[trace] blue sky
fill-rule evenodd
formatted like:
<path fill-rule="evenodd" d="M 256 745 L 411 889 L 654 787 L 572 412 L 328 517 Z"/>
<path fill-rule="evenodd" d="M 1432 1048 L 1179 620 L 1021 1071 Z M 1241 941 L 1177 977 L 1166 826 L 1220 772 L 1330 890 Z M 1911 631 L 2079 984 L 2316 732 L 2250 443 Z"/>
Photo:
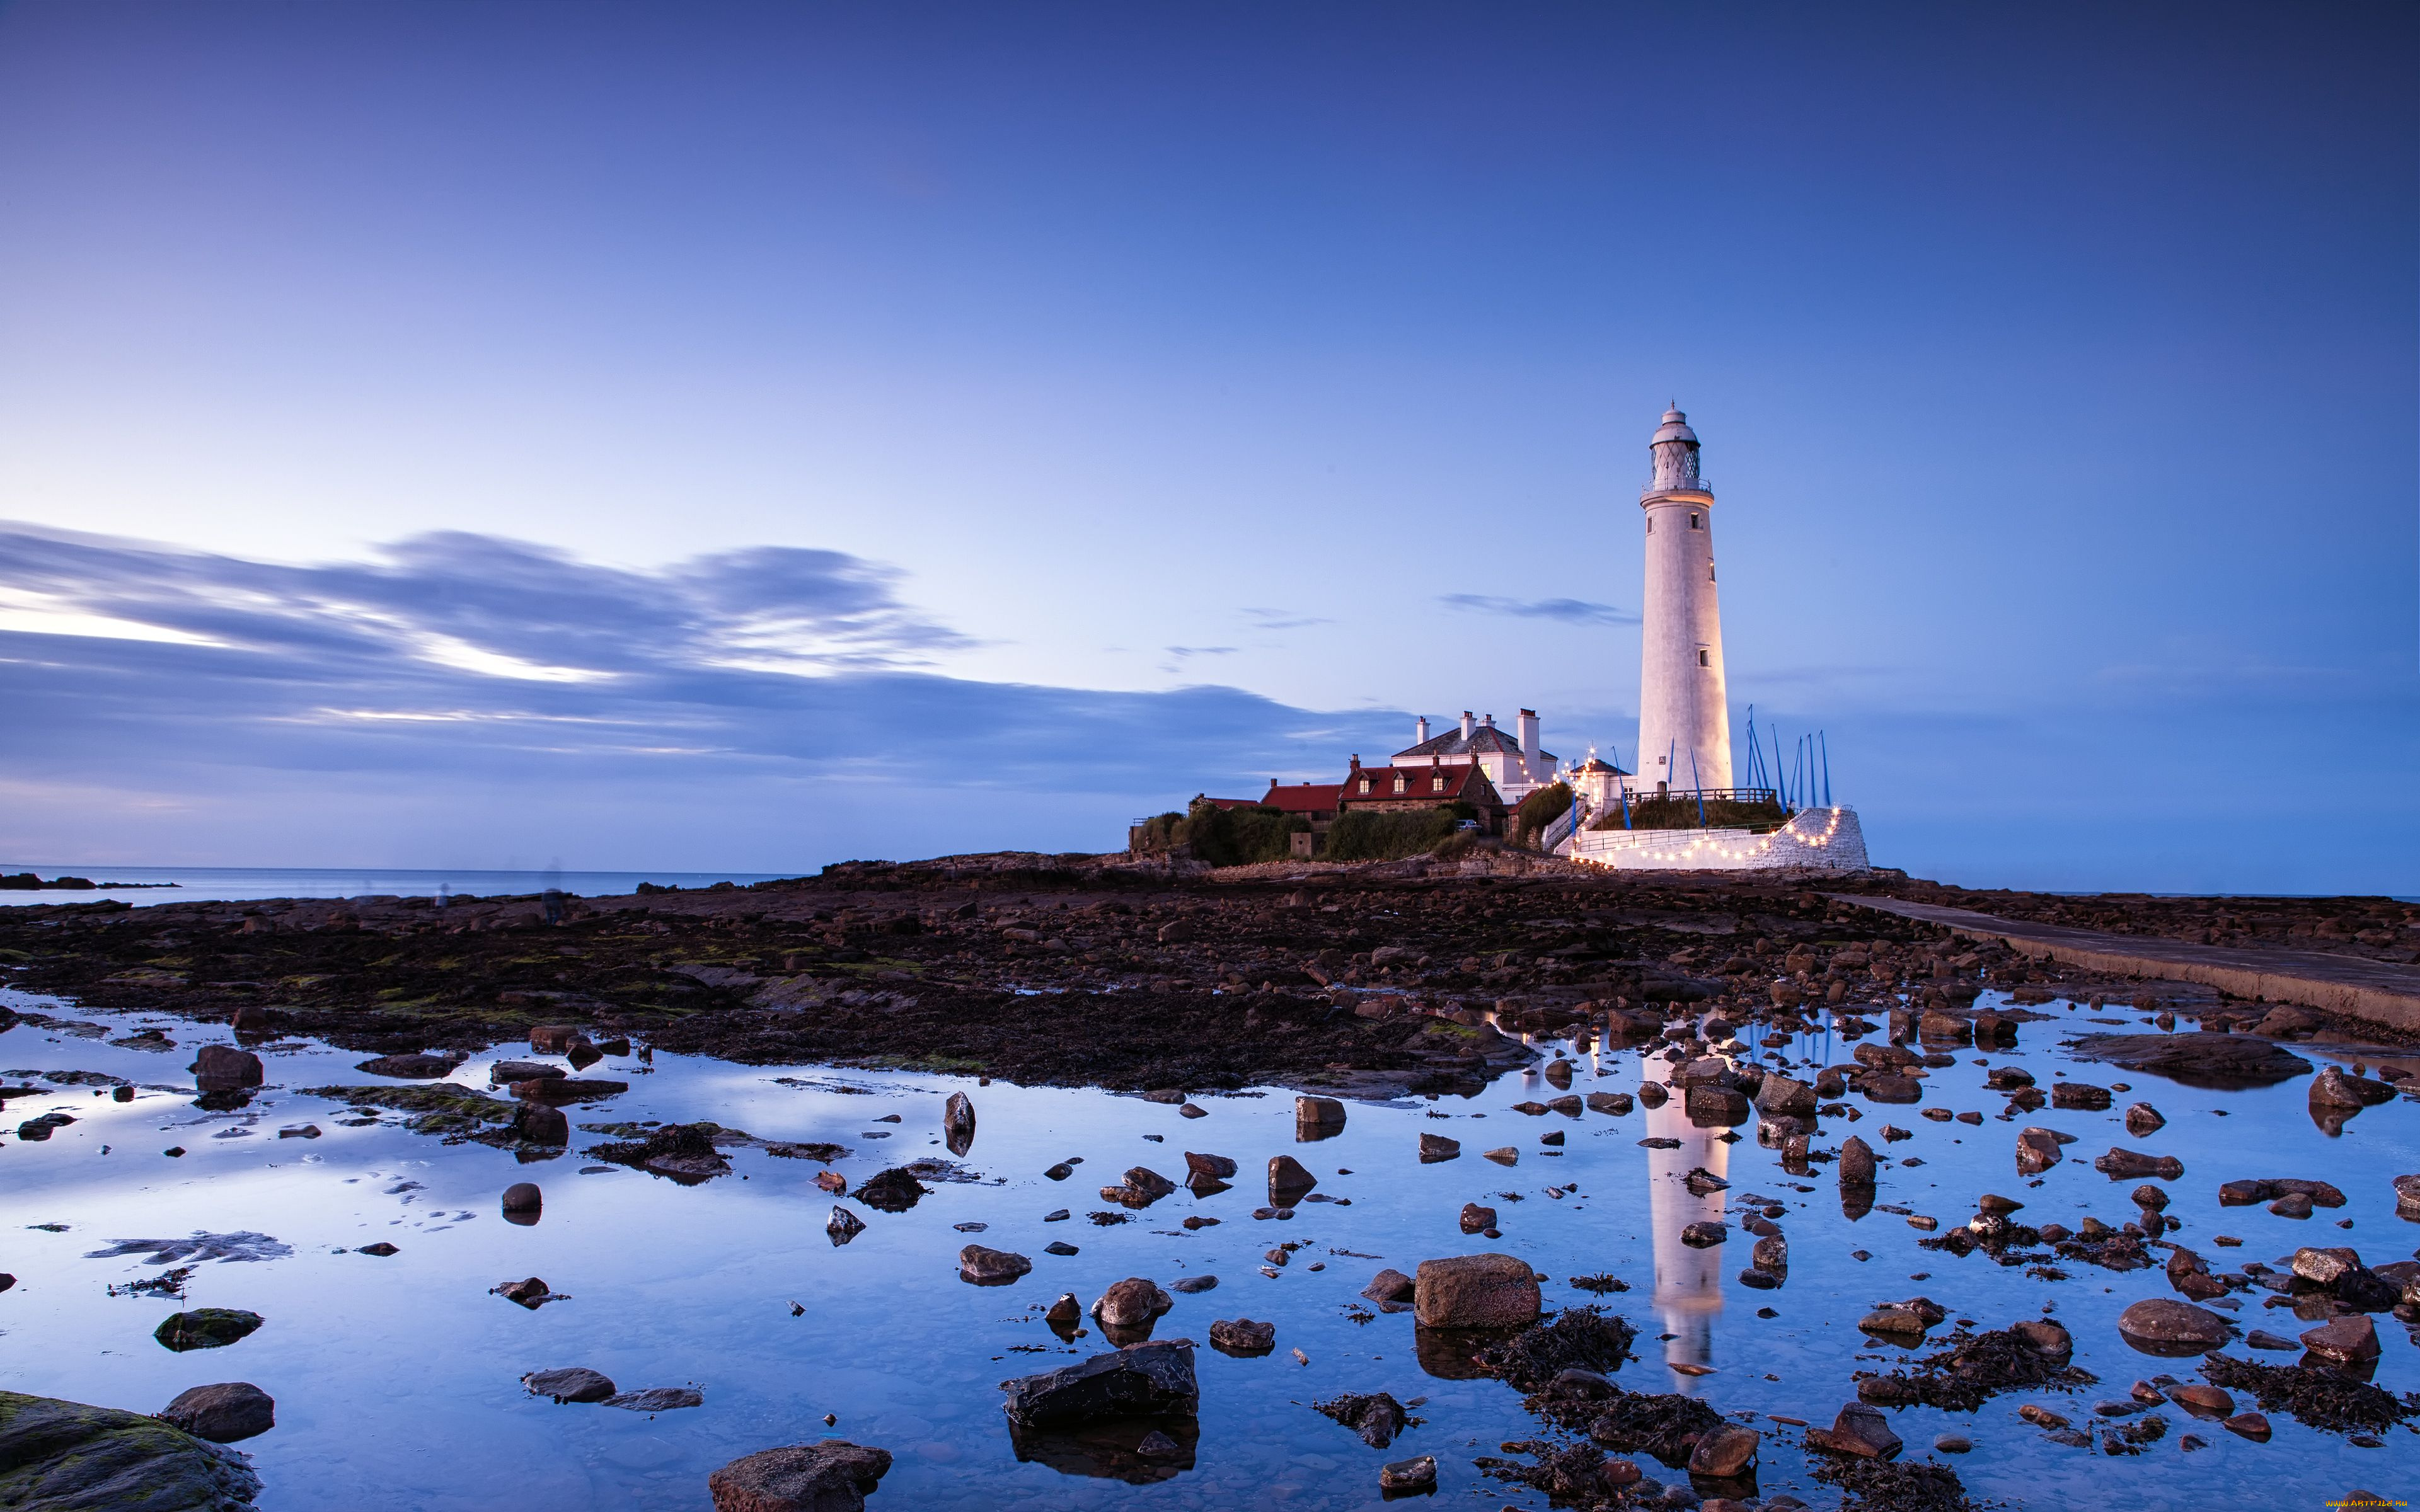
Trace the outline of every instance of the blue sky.
<path fill-rule="evenodd" d="M 1634 752 L 1644 440 L 1668 399 L 1689 410 L 1714 486 L 1735 708 L 1828 732 L 1837 792 L 1861 808 L 1879 860 L 1975 885 L 2408 891 L 2420 814 L 2420 363 L 2416 364 L 2420 28 L 2408 8 L 1300 8 L 15 4 L 0 19 L 0 850 L 18 862 L 806 869 L 845 856 L 1110 845 L 1131 815 L 1395 748 L 1414 713 L 1543 711 L 1550 749 Z"/>

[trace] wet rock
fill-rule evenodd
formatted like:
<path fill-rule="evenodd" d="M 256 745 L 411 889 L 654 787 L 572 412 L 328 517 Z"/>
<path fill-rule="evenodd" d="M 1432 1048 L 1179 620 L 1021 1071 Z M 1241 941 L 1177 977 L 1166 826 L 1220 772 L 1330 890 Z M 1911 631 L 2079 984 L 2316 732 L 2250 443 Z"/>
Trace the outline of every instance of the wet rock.
<path fill-rule="evenodd" d="M 0 1392 L 0 1499 L 27 1512 L 245 1512 L 261 1487 L 243 1456 L 150 1416 L 15 1392 Z"/>
<path fill-rule="evenodd" d="M 2037 1175 L 2060 1162 L 2064 1157 L 2054 1131 L 2038 1127 L 2029 1127 L 2020 1132 L 2016 1144 L 2016 1163 L 2020 1175 Z"/>
<path fill-rule="evenodd" d="M 2108 1088 L 2092 1085 L 2062 1081 L 2055 1084 L 2051 1089 L 2050 1105 L 2057 1109 L 2095 1111 L 2107 1110 L 2112 1104 L 2112 1096 Z"/>
<path fill-rule="evenodd" d="M 1459 1224 L 1462 1231 L 1466 1234 L 1483 1233 L 1497 1227 L 1497 1214 L 1496 1209 L 1467 1202 L 1459 1214 Z"/>
<path fill-rule="evenodd" d="M 1692 1086 L 1686 1089 L 1684 1107 L 1693 1126 L 1701 1128 L 1732 1127 L 1745 1122 L 1751 1116 L 1747 1099 L 1735 1088 L 1716 1086 Z"/>
<path fill-rule="evenodd" d="M 1046 1254 L 1062 1257 L 1072 1256 L 1080 1252 L 1079 1247 L 1063 1241 L 1054 1241 L 1044 1246 Z"/>
<path fill-rule="evenodd" d="M 2302 1344 L 2313 1354 L 2339 1365 L 2350 1365 L 2378 1358 L 2380 1350 L 2374 1324 L 2367 1315 L 2357 1314 L 2333 1319 L 2300 1335 Z"/>
<path fill-rule="evenodd" d="M 862 1232 L 865 1227 L 864 1222 L 848 1209 L 835 1204 L 828 1217 L 827 1233 L 834 1246 L 845 1244 Z"/>
<path fill-rule="evenodd" d="M 1836 1166 L 1837 1179 L 1842 1186 L 1870 1188 L 1875 1184 L 1876 1169 L 1874 1155 L 1870 1146 L 1859 1136 L 1850 1135 L 1841 1145 Z"/>
<path fill-rule="evenodd" d="M 1077 1428 L 1111 1418 L 1174 1415 L 1191 1417 L 1198 1412 L 1199 1398 L 1191 1346 L 1183 1340 L 1138 1344 L 1058 1370 L 1002 1382 L 1004 1411 L 1013 1426 L 1028 1432 Z"/>
<path fill-rule="evenodd" d="M 1630 1094 L 1607 1092 L 1591 1092 L 1584 1098 L 1585 1106 L 1591 1111 L 1610 1116 L 1626 1116 L 1633 1108 L 1633 1100 Z M 2420 1202 L 2420 1197 L 2415 1197 L 2414 1202 Z"/>
<path fill-rule="evenodd" d="M 2393 1086 L 2385 1082 L 2346 1072 L 2342 1068 L 2332 1064 L 2321 1069 L 2308 1089 L 2308 1101 L 2312 1106 L 2356 1110 L 2392 1101 L 2397 1095 Z"/>
<path fill-rule="evenodd" d="M 529 1029 L 528 1040 L 531 1049 L 545 1054 L 566 1054 L 574 1043 L 585 1038 L 582 1032 L 577 1025 L 553 1024 L 534 1026 Z"/>
<path fill-rule="evenodd" d="M 564 1367 L 528 1373 L 520 1379 L 531 1395 L 550 1397 L 559 1404 L 602 1402 L 616 1395 L 618 1389 L 612 1381 L 601 1373 L 586 1367 Z"/>
<path fill-rule="evenodd" d="M 1346 1121 L 1346 1108 L 1339 1099 L 1316 1096 L 1297 1096 L 1295 1103 L 1297 1132 L 1307 1129 L 1342 1129 Z"/>
<path fill-rule="evenodd" d="M 1786 1236 L 1777 1232 L 1759 1238 L 1752 1250 L 1751 1262 L 1756 1269 L 1771 1273 L 1785 1273 L 1788 1268 L 1789 1248 Z"/>
<path fill-rule="evenodd" d="M 2169 1204 L 2171 1198 L 2164 1189 L 2147 1183 L 2136 1188 L 2130 1196 L 2138 1207 L 2154 1211 L 2164 1211 Z"/>
<path fill-rule="evenodd" d="M 1993 1090 L 2007 1092 L 2035 1086 L 2035 1077 L 2028 1072 L 2017 1067 L 1993 1067 L 1987 1072 L 1984 1081 L 1986 1088 Z"/>
<path fill-rule="evenodd" d="M 2174 1356 L 2202 1352 L 2222 1347 L 2229 1337 L 2230 1324 L 2222 1315 L 2193 1304 L 2164 1297 L 2134 1302 L 2121 1313 L 2118 1326 L 2126 1342 L 2143 1352 Z"/>
<path fill-rule="evenodd" d="M 2305 1193 L 2288 1193 L 2270 1204 L 2269 1210 L 2273 1215 L 2296 1219 L 2305 1219 L 2311 1216 L 2314 1205 L 2312 1198 Z"/>
<path fill-rule="evenodd" d="M 1395 1269 L 1382 1269 L 1363 1289 L 1361 1294 L 1364 1298 L 1385 1304 L 1399 1306 L 1412 1304 L 1415 1291 L 1415 1283 L 1413 1278 Z"/>
<path fill-rule="evenodd" d="M 764 1450 L 731 1461 L 709 1474 L 708 1488 L 716 1512 L 860 1512 L 893 1462 L 890 1452 L 834 1439 L 817 1443 Z"/>
<path fill-rule="evenodd" d="M 1210 1345 L 1222 1353 L 1237 1357 L 1257 1357 L 1274 1351 L 1275 1323 L 1240 1318 L 1235 1319 L 1213 1321 L 1209 1331 Z"/>
<path fill-rule="evenodd" d="M 1681 1243 L 1693 1248 L 1707 1248 L 1726 1242 L 1729 1228 L 1723 1223 L 1712 1221 L 1699 1221 L 1684 1226 L 1679 1236 Z"/>
<path fill-rule="evenodd" d="M 230 1045 L 210 1044 L 200 1047 L 195 1059 L 187 1069 L 195 1075 L 198 1089 L 205 1092 L 232 1090 L 261 1086 L 264 1081 L 264 1068 L 258 1055 Z"/>
<path fill-rule="evenodd" d="M 1457 1159 L 1461 1152 L 1460 1142 L 1448 1136 L 1427 1134 L 1419 1135 L 1419 1158 L 1423 1165 Z"/>
<path fill-rule="evenodd" d="M 1817 1109 L 1817 1094 L 1812 1085 L 1777 1074 L 1767 1074 L 1760 1085 L 1754 1101 L 1758 1109 L 1763 1113 L 1813 1119 Z"/>
<path fill-rule="evenodd" d="M 1053 1302 L 1046 1313 L 1046 1320 L 1054 1325 L 1072 1326 L 1079 1322 L 1083 1315 L 1082 1305 L 1075 1293 L 1063 1293 Z"/>
<path fill-rule="evenodd" d="M 1668 1090 L 1662 1083 L 1645 1082 L 1637 1089 L 1637 1098 L 1640 1103 L 1651 1109 L 1662 1106 L 1668 1098 Z"/>
<path fill-rule="evenodd" d="M 2319 1248 L 2304 1246 L 2296 1250 L 2290 1260 L 2290 1271 L 2297 1276 L 2322 1286 L 2333 1287 L 2342 1278 L 2362 1269 L 2359 1254 L 2350 1247 Z"/>
<path fill-rule="evenodd" d="M 1858 1326 L 1862 1331 L 1891 1336 L 1921 1338 L 1930 1325 L 1922 1316 L 1915 1312 L 1898 1307 L 1883 1307 L 1869 1312 L 1860 1319 Z"/>
<path fill-rule="evenodd" d="M 525 1101 L 560 1104 L 597 1101 L 619 1095 L 628 1090 L 628 1083 L 615 1080 L 547 1077 L 509 1084 L 509 1089 L 515 1097 Z"/>
<path fill-rule="evenodd" d="M 649 1413 L 700 1407 L 704 1400 L 702 1393 L 692 1388 L 671 1387 L 618 1393 L 605 1399 L 600 1405 L 629 1411 Z"/>
<path fill-rule="evenodd" d="M 1921 1101 L 1922 1084 L 1914 1077 L 1885 1072 L 1878 1072 L 1861 1078 L 1857 1084 L 1858 1090 L 1870 1102 L 1890 1104 L 1911 1104 Z"/>
<path fill-rule="evenodd" d="M 503 1194 L 501 1201 L 503 1211 L 507 1214 L 527 1214 L 541 1211 L 543 1204 L 542 1192 L 536 1183 L 520 1182 L 508 1186 Z"/>
<path fill-rule="evenodd" d="M 977 1286 L 999 1286 L 1011 1284 L 1032 1271 L 1032 1262 L 1027 1256 L 970 1243 L 960 1250 L 959 1268 L 962 1280 Z"/>
<path fill-rule="evenodd" d="M 1170 1289 L 1177 1293 L 1193 1294 L 1215 1289 L 1218 1283 L 1216 1274 L 1196 1274 L 1179 1278 L 1170 1284 Z"/>
<path fill-rule="evenodd" d="M 891 1167 L 860 1183 L 856 1194 L 858 1200 L 878 1211 L 889 1212 L 900 1212 L 913 1208 L 929 1190 L 918 1180 L 915 1172 L 906 1167 Z"/>
<path fill-rule="evenodd" d="M 540 1103 L 523 1103 L 516 1107 L 509 1127 L 515 1138 L 529 1144 L 559 1148 L 568 1147 L 570 1127 L 566 1115 L 559 1108 Z"/>
<path fill-rule="evenodd" d="M 262 1316 L 249 1310 L 206 1307 L 174 1314 L 156 1327 L 153 1336 L 163 1347 L 178 1352 L 228 1346 L 247 1336 L 264 1324 Z"/>
<path fill-rule="evenodd" d="M 1356 1432 L 1372 1448 L 1386 1448 L 1408 1423 L 1408 1413 L 1391 1395 L 1382 1392 L 1372 1394 L 1346 1394 L 1312 1404 L 1315 1411 Z"/>
<path fill-rule="evenodd" d="M 2231 1395 L 2220 1388 L 2197 1383 L 2186 1383 L 2165 1387 L 2164 1397 L 2197 1417 L 2211 1420 L 2222 1420 L 2235 1415 L 2236 1404 Z"/>
<path fill-rule="evenodd" d="M 1490 1328 L 1527 1325 L 1539 1318 L 1542 1305 L 1541 1293 L 1533 1272 L 1527 1262 L 1503 1254 L 1484 1253 L 1422 1261 L 1416 1270 L 1414 1301 L 1417 1322 L 1432 1328 Z"/>
<path fill-rule="evenodd" d="M 2085 1036 L 2069 1047 L 2078 1058 L 2104 1061 L 2132 1070 L 2161 1074 L 2187 1086 L 2223 1089 L 2272 1085 L 2311 1071 L 2311 1062 L 2264 1039 L 2226 1033 L 2194 1033 L 2190 1034 L 2100 1034 Z"/>
<path fill-rule="evenodd" d="M 1482 1152 L 1482 1158 L 1502 1165 L 1510 1166 L 1517 1165 L 1519 1152 L 1515 1147 L 1502 1147 Z"/>
<path fill-rule="evenodd" d="M 970 1099 L 962 1092 L 952 1092 L 945 1101 L 943 1116 L 944 1145 L 955 1155 L 964 1155 L 970 1149 L 976 1128 L 976 1117 Z"/>
<path fill-rule="evenodd" d="M 2268 1419 L 2258 1412 L 2244 1412 L 2226 1419 L 2220 1425 L 2228 1430 L 2254 1442 L 2266 1443 L 2271 1439 L 2273 1431 Z"/>
<path fill-rule="evenodd" d="M 230 1382 L 193 1387 L 181 1393 L 158 1414 L 162 1421 L 194 1437 L 221 1443 L 239 1442 L 266 1432 L 274 1427 L 274 1401 L 268 1394 L 249 1382 Z"/>
<path fill-rule="evenodd" d="M 1131 1208 L 1144 1208 L 1173 1193 L 1175 1184 L 1146 1167 L 1137 1166 L 1126 1170 L 1122 1185 L 1101 1187 L 1100 1194 L 1103 1198 Z"/>
<path fill-rule="evenodd" d="M 1316 1185 L 1316 1178 L 1291 1154 L 1280 1154 L 1268 1160 L 1267 1181 L 1271 1206 L 1282 1208 L 1293 1207 Z"/>
<path fill-rule="evenodd" d="M 2114 1180 L 2152 1177 L 2162 1180 L 2178 1180 L 2183 1173 L 2182 1163 L 2173 1156 L 2156 1156 L 2114 1147 L 2107 1153 L 2094 1161 L 2094 1167 L 2109 1176 Z"/>
<path fill-rule="evenodd" d="M 413 1053 L 382 1056 L 358 1063 L 356 1069 L 362 1072 L 405 1080 L 436 1080 L 450 1076 L 467 1057 L 459 1053 Z"/>
<path fill-rule="evenodd" d="M 2124 1124 L 2129 1133 L 2138 1137 L 2147 1136 L 2164 1127 L 2166 1120 L 2150 1103 L 2139 1102 L 2129 1105 L 2124 1114 Z"/>
<path fill-rule="evenodd" d="M 1761 1439 L 1756 1430 L 1733 1424 L 1711 1431 L 1699 1439 L 1689 1458 L 1687 1468 L 1691 1474 L 1729 1480 L 1748 1473 L 1756 1467 Z"/>
<path fill-rule="evenodd" d="M 505 1059 L 491 1063 L 488 1076 L 490 1086 L 509 1086 L 528 1081 L 563 1078 L 567 1074 L 562 1068 L 544 1062 Z"/>
<path fill-rule="evenodd" d="M 1237 1163 L 1229 1157 L 1209 1153 L 1187 1151 L 1184 1155 L 1190 1177 L 1205 1180 L 1228 1180 L 1238 1172 Z"/>
<path fill-rule="evenodd" d="M 1389 1462 L 1381 1467 L 1379 1479 L 1382 1492 L 1391 1495 L 1423 1494 L 1435 1490 L 1437 1479 L 1437 1468 L 1434 1456 L 1421 1456 L 1401 1461 Z"/>
<path fill-rule="evenodd" d="M 1145 1278 L 1130 1277 L 1112 1284 L 1094 1304 L 1090 1313 L 1106 1329 L 1134 1329 L 1146 1327 L 1172 1307 L 1172 1298 L 1155 1283 Z"/>
<path fill-rule="evenodd" d="M 1883 1412 L 1858 1401 L 1841 1407 L 1831 1428 L 1807 1428 L 1803 1437 L 1808 1448 L 1866 1459 L 1885 1460 L 1895 1458 L 1903 1445 L 1900 1439 L 1890 1427 Z"/>
<path fill-rule="evenodd" d="M 1047 1168 L 1044 1173 L 1047 1179 L 1054 1180 L 1064 1180 L 1074 1174 L 1074 1165 L 1065 1162 L 1057 1163 Z"/>
<path fill-rule="evenodd" d="M 371 1244 L 358 1247 L 355 1252 L 364 1255 L 381 1257 L 390 1257 L 399 1252 L 398 1246 L 387 1242 L 379 1242 Z"/>
<path fill-rule="evenodd" d="M 500 1295 L 534 1312 L 549 1301 L 557 1300 L 557 1296 L 543 1279 L 532 1276 L 520 1280 L 504 1282 L 490 1288 L 490 1294 Z"/>

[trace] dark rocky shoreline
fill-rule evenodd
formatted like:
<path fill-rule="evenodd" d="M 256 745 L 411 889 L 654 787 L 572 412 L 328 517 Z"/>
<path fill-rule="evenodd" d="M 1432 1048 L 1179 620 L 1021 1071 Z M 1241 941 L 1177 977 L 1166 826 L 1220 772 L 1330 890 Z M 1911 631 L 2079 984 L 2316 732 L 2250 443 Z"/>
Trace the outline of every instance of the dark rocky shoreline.
<path fill-rule="evenodd" d="M 302 1033 L 377 1055 L 475 1047 L 551 1023 L 746 1063 L 816 1061 L 975 1072 L 1032 1083 L 1218 1089 L 1271 1082 L 1373 1094 L 1466 1089 L 1523 1056 L 1480 1019 L 1546 1032 L 1584 1019 L 1659 1026 L 1670 1005 L 1699 1004 L 1770 1022 L 1822 1007 L 1963 1006 L 1987 985 L 2028 996 L 2097 997 L 2195 1017 L 2221 1011 L 2248 1026 L 2267 1016 L 2193 984 L 2097 978 L 1826 897 L 1845 890 L 2113 924 L 2156 937 L 2247 939 L 2394 959 L 2420 910 L 2378 900 L 2067 899 L 1964 891 L 1901 878 L 1612 877 L 1509 855 L 1460 869 L 1418 861 L 1347 868 L 1174 870 L 1108 858 L 1007 855 L 902 864 L 846 862 L 812 878 L 592 899 L 378 899 L 35 905 L 0 913 L 0 956 L 10 984 L 102 1009 L 163 1011 L 264 1034 Z M 2324 1016 L 2292 1009 L 2273 1029 L 2323 1030 Z"/>

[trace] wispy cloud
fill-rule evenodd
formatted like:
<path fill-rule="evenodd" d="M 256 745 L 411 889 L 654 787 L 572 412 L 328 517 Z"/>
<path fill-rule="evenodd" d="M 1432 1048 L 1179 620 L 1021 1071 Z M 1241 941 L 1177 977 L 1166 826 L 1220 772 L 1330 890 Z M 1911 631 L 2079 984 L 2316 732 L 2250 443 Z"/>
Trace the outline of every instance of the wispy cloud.
<path fill-rule="evenodd" d="M 1237 612 L 1257 630 L 1274 632 L 1333 624 L 1331 619 L 1264 608 L 1246 608 Z"/>
<path fill-rule="evenodd" d="M 1439 596 L 1438 602 L 1458 609 L 1512 617 L 1551 619 L 1572 624 L 1609 625 L 1639 624 L 1639 615 L 1614 606 L 1568 598 L 1528 600 L 1480 594 L 1457 594 Z"/>

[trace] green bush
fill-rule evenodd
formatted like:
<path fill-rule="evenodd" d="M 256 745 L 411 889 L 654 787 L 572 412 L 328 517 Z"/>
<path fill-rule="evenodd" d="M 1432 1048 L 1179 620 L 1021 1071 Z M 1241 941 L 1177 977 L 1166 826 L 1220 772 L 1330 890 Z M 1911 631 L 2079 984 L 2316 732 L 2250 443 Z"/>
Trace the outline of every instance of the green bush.
<path fill-rule="evenodd" d="M 1699 827 L 1743 827 L 1761 833 L 1776 830 L 1790 817 L 1777 801 L 1747 803 L 1706 798 L 1701 822 L 1699 800 L 1690 793 L 1676 793 L 1662 798 L 1635 798 L 1631 801 L 1628 827 L 1641 829 L 1692 829 Z M 1598 830 L 1619 830 L 1625 827 L 1623 811 L 1618 801 L 1588 827 Z"/>
<path fill-rule="evenodd" d="M 1436 809 L 1385 812 L 1356 810 L 1345 811 L 1329 829 L 1320 858 L 1337 861 L 1398 859 L 1427 853 L 1456 832 L 1460 822 L 1475 815 L 1469 805 L 1458 803 Z"/>
<path fill-rule="evenodd" d="M 1213 866 L 1235 866 L 1285 858 L 1291 854 L 1290 834 L 1311 828 L 1307 819 L 1291 818 L 1276 809 L 1259 806 L 1237 809 L 1221 809 L 1204 800 L 1195 804 L 1185 823 L 1186 839 L 1195 858 Z"/>
<path fill-rule="evenodd" d="M 1540 835 L 1570 808 L 1574 800 L 1574 791 L 1565 783 L 1559 781 L 1531 793 L 1523 798 L 1515 812 L 1516 832 L 1519 845 L 1536 851 Z"/>
<path fill-rule="evenodd" d="M 1176 811 L 1169 811 L 1151 817 L 1138 827 L 1139 833 L 1133 839 L 1131 849 L 1140 853 L 1162 852 L 1184 842 L 1187 826 L 1186 815 Z"/>

